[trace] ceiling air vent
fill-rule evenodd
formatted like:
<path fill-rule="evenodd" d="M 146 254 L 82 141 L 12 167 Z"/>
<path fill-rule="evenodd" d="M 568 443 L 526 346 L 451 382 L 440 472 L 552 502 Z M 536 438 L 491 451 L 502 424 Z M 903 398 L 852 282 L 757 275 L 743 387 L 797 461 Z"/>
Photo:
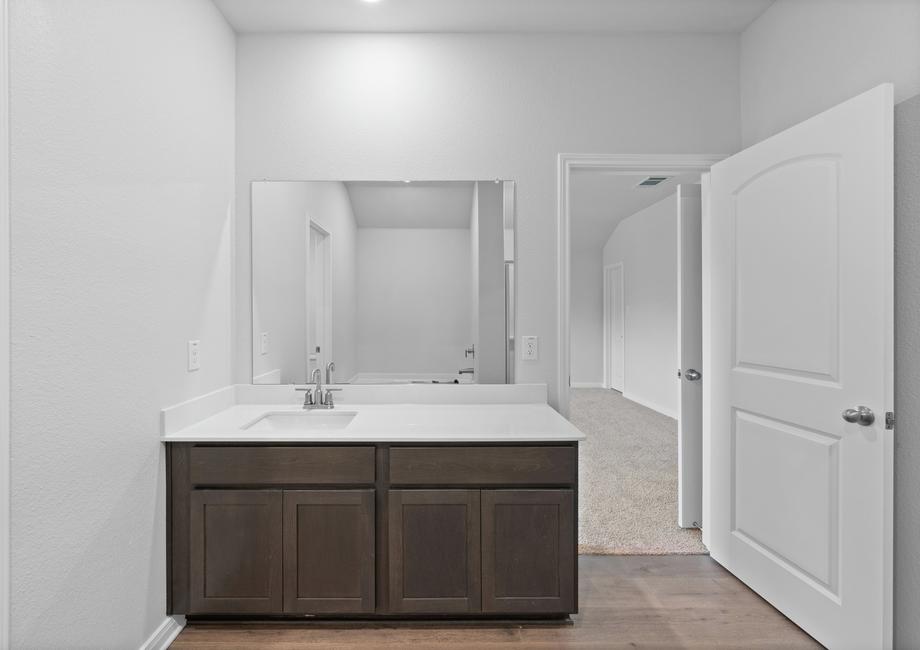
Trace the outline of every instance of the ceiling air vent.
<path fill-rule="evenodd" d="M 649 176 L 640 182 L 636 187 L 652 187 L 656 186 L 669 179 L 669 177 L 665 176 Z"/>

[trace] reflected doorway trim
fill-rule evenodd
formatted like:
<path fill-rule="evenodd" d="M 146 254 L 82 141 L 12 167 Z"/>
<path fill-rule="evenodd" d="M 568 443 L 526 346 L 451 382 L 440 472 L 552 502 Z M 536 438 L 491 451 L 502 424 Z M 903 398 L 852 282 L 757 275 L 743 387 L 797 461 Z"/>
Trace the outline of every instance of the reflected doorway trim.
<path fill-rule="evenodd" d="M 576 154 L 559 153 L 557 163 L 557 363 L 555 406 L 560 413 L 567 417 L 569 409 L 571 362 L 570 311 L 570 278 L 571 274 L 569 193 L 571 172 L 577 169 L 602 169 L 626 175 L 641 173 L 679 174 L 694 171 L 707 172 L 714 163 L 727 158 L 728 154 Z"/>
<path fill-rule="evenodd" d="M 0 0 L 0 648 L 10 648 L 10 517 L 11 477 L 10 432 L 10 249 L 10 161 L 9 118 L 9 23 L 8 0 Z"/>
<path fill-rule="evenodd" d="M 618 298 L 621 321 L 621 326 L 623 330 L 623 344 L 619 346 L 621 355 L 625 357 L 625 269 L 622 261 L 603 266 L 603 334 L 604 388 L 617 390 L 621 393 L 625 392 L 625 358 L 623 362 L 623 384 L 618 388 L 614 387 L 613 356 L 615 346 L 612 342 L 613 334 L 613 322 L 614 306 L 611 302 L 610 297 L 612 288 L 611 283 L 614 269 L 619 269 L 620 276 Z"/>
<path fill-rule="evenodd" d="M 332 303 L 333 299 L 333 250 L 332 233 L 320 221 L 307 215 L 306 247 L 307 253 L 305 257 L 305 310 L 304 331 L 305 341 L 310 342 L 309 332 L 310 332 L 309 314 L 311 295 L 315 289 L 309 280 L 309 271 L 313 262 L 313 252 L 311 244 L 311 231 L 316 231 L 323 235 L 324 260 L 322 264 L 325 268 L 323 294 L 323 334 L 321 344 L 321 359 L 327 363 L 334 360 L 333 337 L 334 328 Z M 309 359 L 312 353 L 307 345 L 305 360 L 306 370 L 304 384 L 312 381 Z M 325 364 L 320 362 L 317 366 L 325 378 Z"/>

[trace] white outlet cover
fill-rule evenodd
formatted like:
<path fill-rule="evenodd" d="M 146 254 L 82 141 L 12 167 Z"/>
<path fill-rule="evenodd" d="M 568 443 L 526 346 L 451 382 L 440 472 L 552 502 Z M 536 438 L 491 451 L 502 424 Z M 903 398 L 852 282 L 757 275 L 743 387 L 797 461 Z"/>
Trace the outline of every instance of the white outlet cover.
<path fill-rule="evenodd" d="M 269 350 L 269 332 L 262 332 L 260 336 L 260 354 L 264 355 L 268 354 Z"/>
<path fill-rule="evenodd" d="M 188 371 L 192 371 L 199 370 L 201 366 L 200 349 L 200 340 L 190 340 L 188 343 Z"/>
<path fill-rule="evenodd" d="M 537 336 L 522 336 L 522 341 L 521 352 L 522 360 L 537 360 L 539 357 L 539 345 Z"/>

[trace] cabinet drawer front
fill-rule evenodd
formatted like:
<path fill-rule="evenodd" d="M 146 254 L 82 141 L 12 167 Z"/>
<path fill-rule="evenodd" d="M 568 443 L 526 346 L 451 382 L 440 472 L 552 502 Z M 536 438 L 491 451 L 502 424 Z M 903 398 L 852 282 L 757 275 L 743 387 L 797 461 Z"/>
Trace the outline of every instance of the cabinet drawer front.
<path fill-rule="evenodd" d="M 575 483 L 577 472 L 577 452 L 575 447 L 398 447 L 390 449 L 390 481 L 392 485 L 443 485 L 448 486 L 487 485 L 570 485 Z"/>
<path fill-rule="evenodd" d="M 262 485 L 326 485 L 330 484 L 349 485 L 373 484 L 375 477 L 375 449 L 371 447 L 274 447 L 196 447 L 191 450 L 190 467 L 190 477 L 192 485 L 218 485 L 239 486 Z"/>

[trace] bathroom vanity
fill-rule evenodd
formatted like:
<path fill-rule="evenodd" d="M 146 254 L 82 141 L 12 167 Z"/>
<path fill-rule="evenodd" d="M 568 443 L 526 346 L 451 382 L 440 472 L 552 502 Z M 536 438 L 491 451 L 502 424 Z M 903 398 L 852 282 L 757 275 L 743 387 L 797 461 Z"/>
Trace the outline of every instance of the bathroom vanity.
<path fill-rule="evenodd" d="M 323 413 L 303 411 L 298 405 L 237 405 L 201 422 L 164 436 L 167 448 L 168 508 L 168 611 L 193 617 L 500 618 L 528 617 L 561 618 L 577 611 L 577 444 L 582 435 L 546 404 L 345 404 Z"/>

